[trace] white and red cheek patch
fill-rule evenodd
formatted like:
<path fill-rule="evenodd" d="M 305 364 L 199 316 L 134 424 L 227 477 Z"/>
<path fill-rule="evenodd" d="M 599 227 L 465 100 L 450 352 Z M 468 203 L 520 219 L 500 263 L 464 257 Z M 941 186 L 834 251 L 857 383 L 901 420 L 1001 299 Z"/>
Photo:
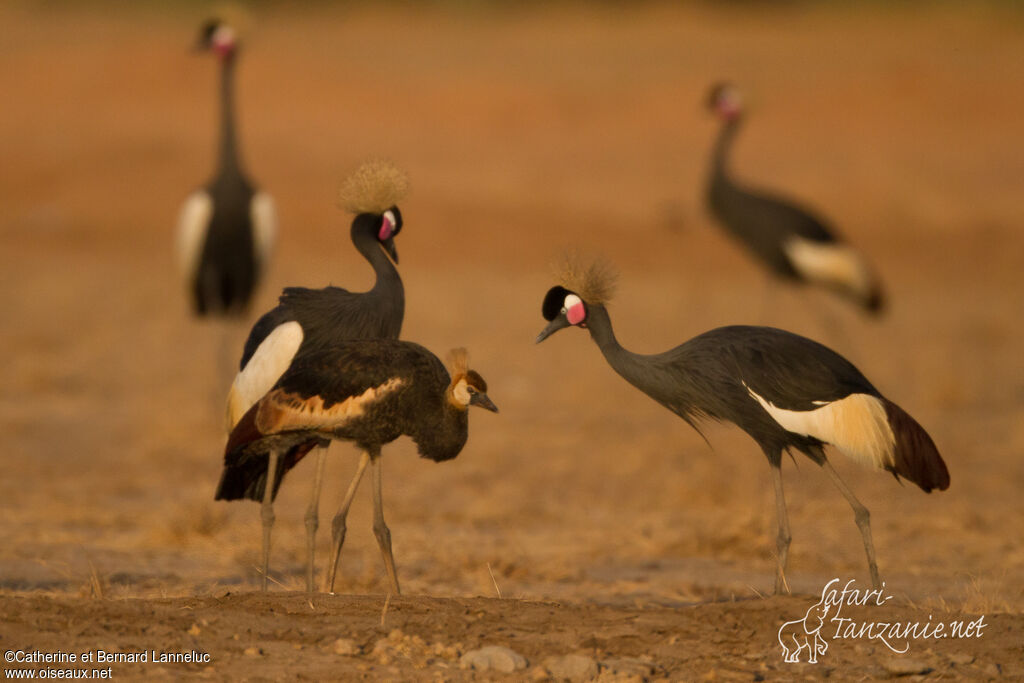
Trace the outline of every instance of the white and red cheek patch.
<path fill-rule="evenodd" d="M 583 302 L 576 294 L 569 294 L 565 299 L 564 305 L 566 318 L 571 325 L 576 325 L 582 322 L 586 316 L 586 310 Z"/>
<path fill-rule="evenodd" d="M 726 119 L 732 119 L 738 117 L 742 110 L 742 106 L 738 95 L 731 92 L 727 92 L 720 95 L 716 103 L 716 109 L 719 115 Z"/>
<path fill-rule="evenodd" d="M 392 213 L 390 211 L 383 213 L 381 224 L 378 235 L 378 239 L 383 242 L 390 238 L 393 234 L 395 225 L 395 221 Z"/>
<path fill-rule="evenodd" d="M 211 39 L 212 48 L 219 56 L 224 57 L 232 53 L 235 47 L 235 35 L 233 30 L 229 27 L 225 26 L 220 26 L 214 33 Z"/>

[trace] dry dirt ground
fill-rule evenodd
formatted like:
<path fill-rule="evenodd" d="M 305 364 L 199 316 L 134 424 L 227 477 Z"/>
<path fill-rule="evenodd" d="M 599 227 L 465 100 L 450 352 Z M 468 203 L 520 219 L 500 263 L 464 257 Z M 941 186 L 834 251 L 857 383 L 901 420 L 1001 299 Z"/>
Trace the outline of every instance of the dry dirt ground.
<path fill-rule="evenodd" d="M 284 285 L 369 287 L 372 275 L 348 243 L 348 219 L 334 207 L 334 190 L 345 173 L 368 156 L 387 156 L 408 169 L 413 185 L 398 246 L 408 294 L 404 336 L 439 352 L 465 344 L 502 412 L 473 414 L 469 444 L 457 460 L 439 465 L 419 460 L 406 440 L 385 450 L 385 504 L 405 595 L 387 600 L 365 487 L 353 506 L 337 595 L 303 593 L 303 521 L 311 466 L 297 467 L 279 495 L 270 595 L 258 594 L 258 506 L 211 500 L 221 464 L 223 395 L 250 319 L 234 326 L 190 319 L 170 246 L 179 203 L 213 169 L 215 64 L 188 51 L 203 10 L 13 3 L 0 8 L 0 450 L 0 648 L 6 652 L 198 652 L 208 663 L 108 664 L 112 677 L 487 679 L 507 674 L 460 668 L 462 655 L 485 646 L 508 646 L 529 661 L 509 679 L 558 678 L 573 653 L 581 678 L 772 680 L 910 675 L 949 679 L 1024 678 L 1024 516 L 1024 364 L 1021 353 L 1024 250 L 1024 16 L 999 3 L 914 12 L 866 2 L 830 8 L 576 5 L 491 11 L 470 3 L 354 10 L 266 8 L 254 18 L 237 82 L 245 162 L 279 203 L 280 247 L 252 314 L 267 308 Z M 612 311 L 621 342 L 636 351 L 657 352 L 718 324 L 774 324 L 820 339 L 853 359 L 880 389 L 930 429 L 952 472 L 950 490 L 929 495 L 837 458 L 835 463 L 870 510 L 887 602 L 840 610 L 857 624 L 974 624 L 980 631 L 946 638 L 918 634 L 891 649 L 868 634 L 839 638 L 828 621 L 828 649 L 815 663 L 785 664 L 776 635 L 784 622 L 802 619 L 829 580 L 867 582 L 863 551 L 848 507 L 819 470 L 804 460 L 784 465 L 794 540 L 788 565 L 793 597 L 772 597 L 775 510 L 767 465 L 752 440 L 725 425 L 707 428 L 708 442 L 613 374 L 585 333 L 570 329 L 535 347 L 552 256 L 568 245 L 610 256 L 622 273 Z M 788 190 L 828 215 L 877 265 L 892 301 L 887 316 L 871 321 L 828 295 L 773 284 L 709 222 L 700 192 L 715 124 L 700 106 L 710 83 L 724 76 L 747 87 L 753 108 L 735 151 L 735 172 L 752 182 Z M 321 518 L 329 519 L 356 461 L 354 448 L 332 446 Z M 96 667 L 32 663 L 28 669 Z"/>

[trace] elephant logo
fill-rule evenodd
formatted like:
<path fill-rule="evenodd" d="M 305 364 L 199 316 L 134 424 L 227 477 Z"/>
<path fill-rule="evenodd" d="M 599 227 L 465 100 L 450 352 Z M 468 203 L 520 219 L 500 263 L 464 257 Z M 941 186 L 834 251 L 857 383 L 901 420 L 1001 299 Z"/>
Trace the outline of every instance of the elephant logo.
<path fill-rule="evenodd" d="M 778 631 L 778 640 L 781 646 L 784 661 L 788 663 L 800 663 L 801 652 L 806 650 L 808 663 L 817 663 L 817 657 L 826 653 L 829 644 L 822 638 L 821 633 L 829 607 L 823 594 L 821 601 L 810 607 L 802 619 L 790 621 L 783 624 Z"/>

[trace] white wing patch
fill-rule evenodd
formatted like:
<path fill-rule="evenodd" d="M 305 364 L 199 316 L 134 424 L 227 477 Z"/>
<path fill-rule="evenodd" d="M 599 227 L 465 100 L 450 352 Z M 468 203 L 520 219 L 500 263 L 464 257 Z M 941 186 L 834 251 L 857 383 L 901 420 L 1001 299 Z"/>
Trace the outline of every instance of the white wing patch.
<path fill-rule="evenodd" d="M 282 432 L 308 429 L 329 432 L 342 426 L 349 421 L 365 414 L 367 406 L 386 396 L 404 384 L 403 379 L 396 377 L 376 387 L 370 387 L 358 396 L 352 396 L 325 409 L 323 397 L 315 396 L 304 399 L 297 395 L 287 393 L 280 389 L 274 391 L 261 401 L 256 417 L 256 427 L 262 434 L 273 434 Z"/>
<path fill-rule="evenodd" d="M 263 340 L 243 369 L 236 375 L 229 393 L 227 409 L 227 428 L 229 433 L 250 408 L 273 388 L 279 378 L 284 374 L 301 345 L 304 335 L 301 325 L 297 322 L 291 321 L 278 326 Z"/>
<path fill-rule="evenodd" d="M 254 249 L 257 260 L 261 268 L 265 267 L 268 262 L 276 240 L 278 224 L 275 202 L 269 194 L 262 192 L 257 192 L 253 197 L 250 204 L 250 215 L 254 230 Z"/>
<path fill-rule="evenodd" d="M 817 242 L 794 236 L 783 245 L 784 250 L 798 272 L 808 280 L 847 289 L 865 298 L 869 296 L 872 290 L 873 278 L 871 272 L 859 253 L 851 247 L 842 244 Z"/>
<path fill-rule="evenodd" d="M 855 393 L 836 401 L 824 403 L 821 407 L 806 411 L 793 411 L 780 408 L 760 396 L 744 383 L 749 393 L 769 414 L 778 424 L 788 431 L 805 436 L 810 436 L 834 446 L 848 457 L 866 466 L 880 469 L 894 465 L 895 437 L 889 424 L 884 406 L 879 399 L 870 395 Z"/>
<path fill-rule="evenodd" d="M 179 215 L 178 228 L 176 239 L 176 250 L 180 272 L 185 279 L 187 283 L 191 283 L 197 268 L 213 211 L 213 202 L 206 190 L 196 190 L 186 200 Z"/>

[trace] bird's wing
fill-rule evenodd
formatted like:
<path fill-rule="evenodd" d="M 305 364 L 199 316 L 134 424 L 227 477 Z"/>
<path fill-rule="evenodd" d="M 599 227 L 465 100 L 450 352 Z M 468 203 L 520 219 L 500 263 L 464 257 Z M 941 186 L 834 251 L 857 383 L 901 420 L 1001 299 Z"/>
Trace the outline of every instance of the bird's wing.
<path fill-rule="evenodd" d="M 254 252 L 261 268 L 266 266 L 273 248 L 276 239 L 278 223 L 275 204 L 271 196 L 264 192 L 256 192 L 250 202 L 250 216 L 254 231 Z"/>
<path fill-rule="evenodd" d="M 180 213 L 176 238 L 176 251 L 181 274 L 190 282 L 198 266 L 210 221 L 213 214 L 213 202 L 208 192 L 203 188 L 192 193 L 186 200 Z"/>
<path fill-rule="evenodd" d="M 736 326 L 715 330 L 705 336 L 709 347 L 723 349 L 725 362 L 733 366 L 728 369 L 748 389 L 775 406 L 786 410 L 807 411 L 856 393 L 878 396 L 878 392 L 856 367 L 834 351 L 810 339 L 775 328 Z"/>
<path fill-rule="evenodd" d="M 762 228 L 768 227 L 777 229 L 780 233 L 795 235 L 818 242 L 834 242 L 837 238 L 833 229 L 820 217 L 807 208 L 792 200 L 767 191 L 744 188 L 737 191 L 741 199 L 736 201 L 750 217 L 753 222 Z"/>
<path fill-rule="evenodd" d="M 301 345 L 304 337 L 303 329 L 297 321 L 287 321 L 276 325 L 267 334 L 263 334 L 261 323 L 268 328 L 273 321 L 265 316 L 257 324 L 250 335 L 250 339 L 253 343 L 260 337 L 258 344 L 250 353 L 248 341 L 243 359 L 243 365 L 233 381 L 229 394 L 227 408 L 227 425 L 229 432 L 256 402 L 271 390 L 291 364 Z"/>
<path fill-rule="evenodd" d="M 377 339 L 340 342 L 326 348 L 301 353 L 292 363 L 267 398 L 266 421 L 261 421 L 261 430 L 308 429 L 331 430 L 348 420 L 363 414 L 370 405 L 393 393 L 412 388 L 423 375 L 422 365 L 431 359 L 443 368 L 437 358 L 417 345 L 395 340 Z"/>
<path fill-rule="evenodd" d="M 368 387 L 360 393 L 353 393 L 339 400 L 339 394 L 329 392 L 333 399 L 326 399 L 320 394 L 305 396 L 299 393 L 289 393 L 281 389 L 274 389 L 260 401 L 255 423 L 262 434 L 272 434 L 291 431 L 312 431 L 330 433 L 342 427 L 352 420 L 365 415 L 368 408 L 404 386 L 406 382 L 402 377 L 394 376 L 378 385 Z"/>
<path fill-rule="evenodd" d="M 354 297 L 359 295 L 333 285 L 318 289 L 314 289 L 302 287 L 289 287 L 285 288 L 279 298 L 279 304 L 284 306 L 305 307 L 320 309 L 338 305 L 339 302 L 349 297 Z"/>

